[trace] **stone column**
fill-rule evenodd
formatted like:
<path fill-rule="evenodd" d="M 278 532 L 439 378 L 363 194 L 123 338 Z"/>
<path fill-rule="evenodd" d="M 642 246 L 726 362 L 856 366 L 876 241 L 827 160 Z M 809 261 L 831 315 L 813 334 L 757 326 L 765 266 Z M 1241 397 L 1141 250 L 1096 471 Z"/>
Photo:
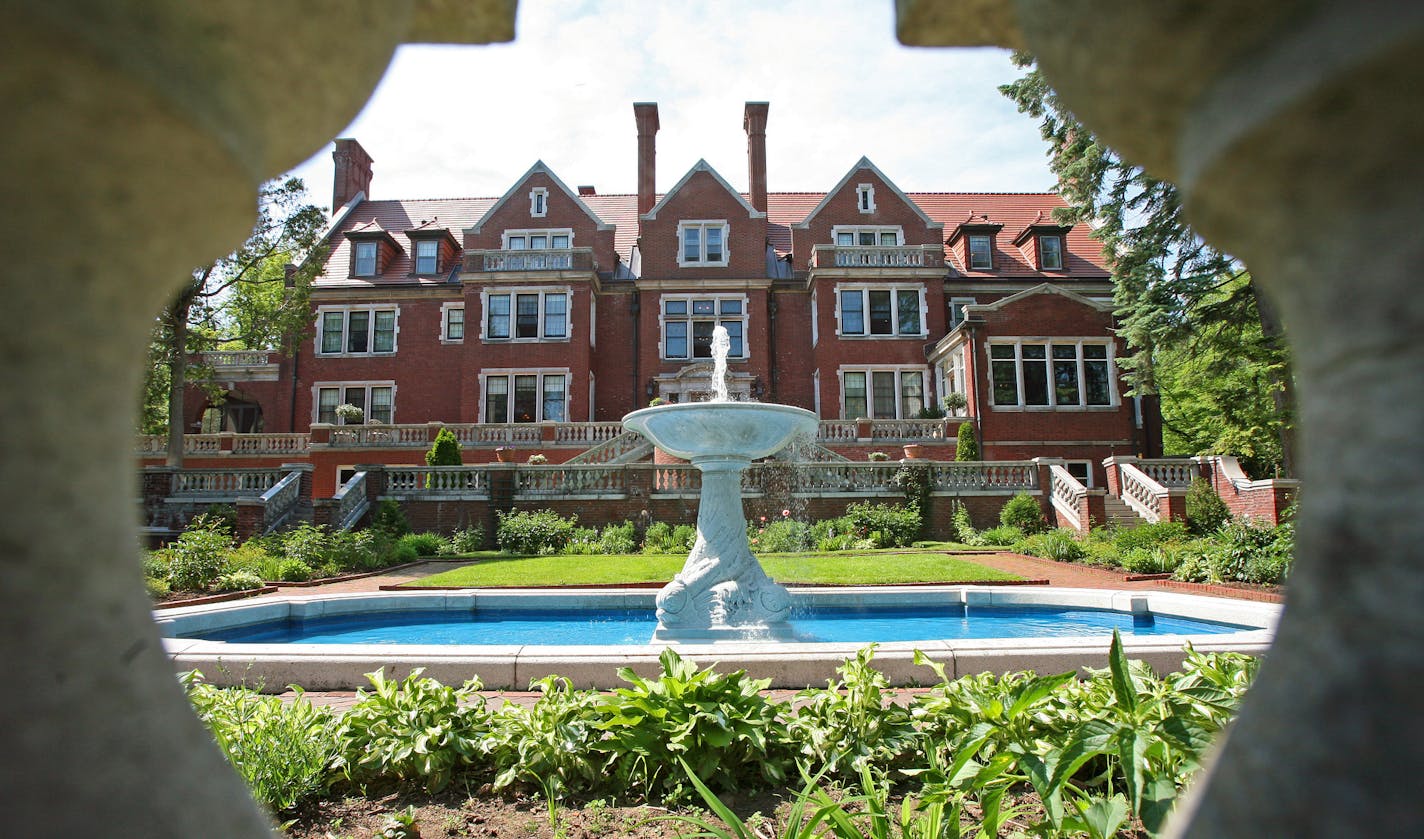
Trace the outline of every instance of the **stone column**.
<path fill-rule="evenodd" d="M 258 184 L 305 160 L 358 112 L 402 38 L 475 39 L 512 33 L 512 4 L 493 1 L 469 4 L 382 2 L 243 5 L 52 0 L 46 3 L 7 4 L 0 42 L 6 65 L 0 84 L 6 130 L 0 133 L 1 281 L 8 319 L 0 338 L 5 400 L 0 401 L 0 505 L 5 577 L 0 590 L 0 653 L 11 688 L 0 695 L 0 784 L 7 792 L 6 833 L 20 836 L 265 837 L 270 828 L 188 707 L 151 617 L 138 571 L 132 440 L 144 356 L 154 316 L 190 272 L 243 242 L 253 222 Z M 84 434 L 72 434 L 74 417 L 86 418 Z"/>
<path fill-rule="evenodd" d="M 1033 52 L 1058 95 L 1098 137 L 1155 174 L 1179 182 L 1192 224 L 1214 244 L 1243 259 L 1280 311 L 1294 353 L 1301 427 L 1300 476 L 1311 489 L 1301 497 L 1297 559 L 1275 645 L 1197 797 L 1177 815 L 1176 834 L 1199 837 L 1424 835 L 1424 818 L 1413 782 L 1424 773 L 1424 563 L 1424 375 L 1424 298 L 1417 285 L 1424 254 L 1424 90 L 1419 84 L 1424 46 L 1424 6 L 1416 2 L 1190 2 L 1186 0 L 1021 0 L 1014 2 L 899 0 L 899 36 L 908 43 L 1024 45 Z"/>

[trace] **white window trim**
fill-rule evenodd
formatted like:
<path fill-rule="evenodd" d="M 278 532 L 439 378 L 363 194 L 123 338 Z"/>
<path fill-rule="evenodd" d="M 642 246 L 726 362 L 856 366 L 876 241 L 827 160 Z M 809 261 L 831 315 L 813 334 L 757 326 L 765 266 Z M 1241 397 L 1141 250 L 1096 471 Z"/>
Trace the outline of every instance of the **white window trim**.
<path fill-rule="evenodd" d="M 567 286 L 551 287 L 500 287 L 481 290 L 480 338 L 482 342 L 499 344 L 512 343 L 566 343 L 572 340 L 574 331 L 572 318 L 573 296 L 571 289 Z M 519 294 L 539 294 L 539 337 L 529 338 L 516 337 L 517 323 L 517 298 Z M 489 297 L 506 295 L 510 297 L 509 325 L 510 337 L 493 338 L 487 335 L 489 320 Z M 552 294 L 561 294 L 565 296 L 565 332 L 563 336 L 545 337 L 545 297 Z M 467 312 L 466 323 L 466 334 L 468 335 L 469 321 Z"/>
<path fill-rule="evenodd" d="M 948 329 L 952 331 L 959 323 L 962 323 L 965 318 L 962 312 L 962 307 L 966 305 L 975 305 L 977 301 L 972 297 L 951 297 L 949 303 Z M 959 315 L 958 323 L 956 323 L 955 316 L 957 312 Z"/>
<path fill-rule="evenodd" d="M 704 219 L 706 220 L 683 220 L 678 223 L 676 246 L 677 264 L 681 267 L 727 267 L 730 259 L 730 229 L 727 220 Z M 703 230 L 700 240 L 701 255 L 706 256 L 706 232 L 708 228 L 720 227 L 722 231 L 722 257 L 721 261 L 695 260 L 686 260 L 684 252 L 684 231 L 694 227 Z"/>
<path fill-rule="evenodd" d="M 412 241 L 411 258 L 412 272 L 417 276 L 433 276 L 441 273 L 440 256 L 440 240 L 431 238 L 417 238 Z M 419 252 L 421 246 L 427 244 L 434 245 L 435 267 L 433 271 L 423 272 L 419 271 L 419 263 L 420 259 Z"/>
<path fill-rule="evenodd" d="M 1084 484 L 1085 488 L 1094 488 L 1094 482 L 1093 477 L 1094 475 L 1093 464 L 1091 460 L 1081 460 L 1071 459 L 1065 461 L 1065 470 L 1069 464 L 1079 464 L 1086 467 L 1086 481 Z"/>
<path fill-rule="evenodd" d="M 539 249 L 530 249 L 539 251 L 548 250 L 571 250 L 574 246 L 574 232 L 572 228 L 529 228 L 525 229 L 506 229 L 501 234 L 501 250 L 509 250 L 509 242 L 511 237 L 522 237 L 527 238 L 536 235 L 546 235 L 551 241 L 555 235 L 567 235 L 569 243 L 568 248 L 555 248 L 551 246 Z"/>
<path fill-rule="evenodd" d="M 547 216 L 548 208 L 548 192 L 547 188 L 541 187 L 534 187 L 529 194 L 530 200 L 530 213 L 531 217 L 540 218 Z"/>
<path fill-rule="evenodd" d="M 928 336 L 927 321 L 927 296 L 924 284 L 844 283 L 835 285 L 835 302 L 834 311 L 836 322 L 836 333 L 839 338 L 850 340 L 879 340 L 924 338 Z M 896 330 L 888 334 L 874 334 L 869 331 L 869 304 L 868 295 L 869 291 L 890 291 L 892 306 L 892 322 Z M 843 330 L 841 303 L 843 291 L 859 291 L 862 297 L 863 307 L 862 311 L 866 329 L 864 333 L 847 333 Z M 899 333 L 898 291 L 916 291 L 918 295 L 920 332 L 907 334 Z"/>
<path fill-rule="evenodd" d="M 821 403 L 821 391 L 819 367 L 812 374 L 812 383 L 814 412 L 818 418 L 822 416 Z"/>
<path fill-rule="evenodd" d="M 400 318 L 400 306 L 391 304 L 366 304 L 362 305 L 326 305 L 317 307 L 314 352 L 318 358 L 334 358 L 349 357 L 358 358 L 373 357 L 387 357 L 395 355 L 399 348 Z M 371 313 L 368 326 L 368 347 L 374 347 L 375 321 L 375 311 L 394 311 L 394 325 L 391 350 L 378 352 L 373 349 L 363 352 L 350 352 L 346 351 L 350 314 L 354 311 L 365 311 Z M 343 314 L 342 345 L 343 349 L 339 352 L 322 352 L 325 327 L 325 314 L 339 312 Z"/>
<path fill-rule="evenodd" d="M 571 376 L 568 368 L 490 368 L 481 371 L 479 375 L 479 422 L 494 424 L 514 424 L 511 419 L 494 420 L 486 417 L 487 403 L 487 379 L 505 377 L 510 379 L 510 388 L 507 394 L 509 417 L 514 409 L 514 376 L 537 376 L 539 380 L 535 422 L 543 422 L 543 381 L 546 376 L 562 376 L 564 380 L 565 410 L 565 422 L 569 421 L 571 397 Z"/>
<path fill-rule="evenodd" d="M 311 423 L 319 423 L 320 403 L 320 390 L 328 388 L 337 388 L 342 391 L 341 395 L 344 399 L 344 391 L 349 388 L 362 388 L 366 389 L 365 404 L 366 422 L 370 420 L 371 388 L 389 387 L 391 391 L 391 413 L 390 424 L 396 424 L 397 387 L 394 380 L 357 380 L 353 381 L 324 381 L 314 382 L 311 388 Z M 344 425 L 338 416 L 335 425 L 339 426 Z"/>
<path fill-rule="evenodd" d="M 1066 250 L 1064 238 L 1061 234 L 1038 234 L 1036 244 L 1039 271 L 1063 271 L 1066 258 Z M 1056 239 L 1058 243 L 1058 251 L 1059 265 L 1055 267 L 1045 265 L 1043 243 L 1045 239 Z"/>
<path fill-rule="evenodd" d="M 978 271 L 994 271 L 994 235 L 986 233 L 972 233 L 967 235 L 965 240 L 966 244 L 965 261 L 969 270 Z M 988 243 L 988 255 L 989 263 L 986 267 L 974 266 L 973 261 L 973 243 L 974 238 L 985 238 Z"/>
<path fill-rule="evenodd" d="M 924 407 L 932 404 L 932 370 L 926 365 L 866 364 L 843 365 L 837 369 L 838 386 L 840 394 L 838 412 L 842 420 L 854 420 L 860 417 L 845 417 L 845 374 L 850 373 L 865 373 L 867 377 L 866 386 L 867 412 L 870 413 L 873 402 L 873 393 L 870 374 L 876 372 L 894 372 L 895 392 L 895 408 L 897 420 L 918 418 L 899 416 L 902 405 L 901 378 L 900 374 L 906 372 L 921 372 L 922 403 Z"/>
<path fill-rule="evenodd" d="M 745 361 L 750 358 L 749 323 L 749 304 L 747 294 L 668 294 L 658 298 L 659 357 L 662 361 L 695 363 L 701 361 L 711 361 L 693 355 L 693 338 L 690 324 L 696 320 L 712 320 L 717 322 L 740 319 L 742 326 L 742 356 L 729 356 L 728 361 Z M 677 317 L 673 320 L 689 323 L 687 339 L 688 347 L 688 356 L 673 357 L 667 356 L 666 339 L 666 325 L 668 320 L 665 303 L 669 300 L 681 300 L 687 303 L 688 314 L 684 317 Z M 692 301 L 711 299 L 717 312 L 711 316 L 692 316 Z M 741 302 L 741 316 L 723 316 L 720 312 L 722 300 L 737 300 Z"/>
<path fill-rule="evenodd" d="M 816 290 L 813 289 L 810 296 L 811 322 L 811 339 L 813 348 L 817 346 L 819 340 L 817 294 Z"/>
<path fill-rule="evenodd" d="M 1117 410 L 1121 405 L 1118 383 L 1118 370 L 1115 359 L 1115 341 L 1096 338 L 1052 337 L 1037 337 L 1024 336 L 1013 338 L 996 338 L 985 341 L 986 380 L 988 391 L 986 401 L 990 410 L 1008 412 L 1040 412 L 1044 411 L 1097 412 Z M 1075 344 L 1079 395 L 1085 401 L 1081 404 L 1058 405 L 1053 376 L 1052 344 Z M 1024 401 L 1025 394 L 1022 349 L 1025 344 L 1037 345 L 1042 343 L 1046 348 L 1049 405 L 1027 405 Z M 1086 382 L 1083 346 L 1106 346 L 1106 354 L 1109 401 L 1104 405 L 1086 405 Z M 1017 405 L 997 405 L 994 394 L 992 346 L 1013 346 L 1015 350 L 1014 360 L 1016 377 Z M 1009 359 L 998 359 L 1002 364 Z"/>
<path fill-rule="evenodd" d="M 381 275 L 380 242 L 372 240 L 361 240 L 352 242 L 351 259 L 351 276 L 356 277 L 373 277 Z M 372 271 L 368 273 L 359 272 L 359 261 L 358 252 L 362 245 L 371 245 L 374 249 L 373 256 Z"/>
<path fill-rule="evenodd" d="M 857 186 L 857 207 L 860 213 L 867 214 L 875 212 L 876 208 L 874 194 L 874 185 L 869 183 L 864 183 Z"/>
<path fill-rule="evenodd" d="M 440 328 L 438 339 L 442 344 L 464 344 L 464 338 L 448 338 L 449 314 L 451 310 L 457 309 L 464 313 L 466 308 L 464 302 L 460 302 L 447 302 L 442 304 L 441 311 Z M 467 317 L 464 322 L 464 330 L 467 335 L 469 325 Z"/>
<path fill-rule="evenodd" d="M 839 247 L 849 247 L 839 245 L 838 241 L 840 233 L 849 233 L 856 237 L 858 243 L 858 234 L 867 231 L 876 233 L 877 244 L 870 246 L 855 244 L 852 247 L 891 247 L 879 244 L 880 235 L 884 233 L 894 233 L 896 237 L 896 247 L 904 247 L 904 234 L 902 226 L 888 225 L 834 225 L 831 230 L 831 243 Z"/>

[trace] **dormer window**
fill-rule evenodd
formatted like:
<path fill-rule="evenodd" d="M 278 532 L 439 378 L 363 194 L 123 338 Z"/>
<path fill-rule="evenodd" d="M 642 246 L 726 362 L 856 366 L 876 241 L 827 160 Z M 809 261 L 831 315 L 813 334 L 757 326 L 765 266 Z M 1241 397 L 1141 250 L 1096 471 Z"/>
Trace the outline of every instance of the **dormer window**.
<path fill-rule="evenodd" d="M 436 240 L 426 239 L 415 242 L 415 269 L 417 274 L 434 274 L 438 272 L 438 258 L 439 244 Z"/>
<path fill-rule="evenodd" d="M 532 217 L 541 218 L 546 216 L 547 212 L 547 199 L 548 189 L 541 187 L 533 189 L 530 194 L 531 205 L 530 214 Z"/>
<path fill-rule="evenodd" d="M 968 236 L 969 258 L 969 265 L 972 270 L 992 270 L 993 266 L 992 253 L 992 236 L 985 234 L 972 234 Z"/>
<path fill-rule="evenodd" d="M 728 261 L 728 252 L 726 247 L 727 231 L 727 223 L 723 220 L 716 221 L 684 221 L 679 224 L 679 264 L 684 267 L 695 266 L 725 266 Z"/>
<path fill-rule="evenodd" d="M 1051 235 L 1045 234 L 1038 236 L 1038 251 L 1041 270 L 1063 270 L 1063 240 L 1061 236 L 1056 234 Z"/>
<path fill-rule="evenodd" d="M 857 200 L 858 208 L 861 213 L 871 213 L 875 211 L 874 192 L 874 186 L 871 184 L 860 184 L 857 188 Z"/>
<path fill-rule="evenodd" d="M 359 277 L 371 277 L 377 275 L 377 253 L 378 243 L 374 241 L 359 241 L 354 243 L 354 250 L 355 254 L 353 274 Z"/>

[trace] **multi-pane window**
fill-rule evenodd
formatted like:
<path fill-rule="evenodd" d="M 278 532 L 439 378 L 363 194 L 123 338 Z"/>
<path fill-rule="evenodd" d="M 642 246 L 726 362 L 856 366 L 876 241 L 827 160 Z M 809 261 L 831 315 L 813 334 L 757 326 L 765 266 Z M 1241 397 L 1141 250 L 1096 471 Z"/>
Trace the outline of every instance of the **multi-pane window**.
<path fill-rule="evenodd" d="M 374 241 L 358 241 L 353 244 L 354 254 L 354 264 L 353 275 L 361 277 L 375 276 L 377 272 L 377 253 L 378 243 Z"/>
<path fill-rule="evenodd" d="M 747 319 L 747 303 L 744 295 L 732 296 L 682 297 L 664 297 L 662 303 L 663 339 L 663 357 L 667 359 L 712 358 L 712 340 L 715 327 L 720 325 L 726 328 L 730 341 L 729 358 L 741 359 L 746 357 L 745 334 Z"/>
<path fill-rule="evenodd" d="M 925 372 L 924 368 L 902 369 L 889 368 L 864 370 L 842 369 L 841 374 L 843 402 L 843 418 L 850 419 L 865 417 L 876 419 L 904 419 L 917 417 L 925 406 Z"/>
<path fill-rule="evenodd" d="M 319 353 L 327 355 L 344 354 L 387 354 L 396 352 L 397 310 L 368 307 L 357 308 L 323 309 L 319 311 L 318 324 L 318 341 Z"/>
<path fill-rule="evenodd" d="M 1017 407 L 1100 407 L 1114 404 L 1108 344 L 1101 342 L 1071 341 L 1043 341 L 1037 342 L 990 343 L 989 347 L 993 402 L 994 406 Z"/>
<path fill-rule="evenodd" d="M 422 275 L 438 273 L 438 258 L 439 242 L 431 239 L 421 239 L 414 242 L 415 258 L 415 272 Z"/>
<path fill-rule="evenodd" d="M 485 298 L 486 319 L 484 336 L 486 340 L 561 340 L 568 337 L 568 294 L 566 290 L 550 291 L 532 290 L 504 293 L 488 293 Z"/>
<path fill-rule="evenodd" d="M 1041 270 L 1063 270 L 1063 238 L 1058 235 L 1039 235 L 1038 240 L 1038 246 Z"/>
<path fill-rule="evenodd" d="M 533 371 L 523 372 L 518 371 L 506 374 L 488 374 L 483 377 L 484 389 L 484 423 L 528 423 L 544 421 L 562 422 L 567 420 L 567 373 L 563 371 L 549 372 Z"/>
<path fill-rule="evenodd" d="M 841 247 L 865 246 L 894 247 L 900 245 L 902 234 L 901 227 L 850 227 L 838 226 L 833 229 L 836 246 Z"/>
<path fill-rule="evenodd" d="M 570 248 L 572 235 L 569 230 L 524 230 L 522 231 L 510 231 L 505 234 L 505 250 L 561 250 Z"/>
<path fill-rule="evenodd" d="M 684 221 L 679 224 L 679 264 L 684 266 L 695 265 L 727 265 L 728 255 L 726 246 L 727 226 L 726 221 Z"/>
<path fill-rule="evenodd" d="M 465 311 L 463 306 L 447 306 L 443 310 L 442 340 L 453 342 L 463 341 L 464 337 L 465 317 Z"/>
<path fill-rule="evenodd" d="M 949 305 L 949 328 L 952 330 L 961 324 L 965 320 L 965 315 L 963 307 L 966 305 L 972 305 L 976 302 L 974 298 L 951 298 Z"/>
<path fill-rule="evenodd" d="M 971 234 L 968 238 L 970 268 L 974 270 L 992 270 L 993 265 L 992 256 L 992 237 L 986 234 Z"/>
<path fill-rule="evenodd" d="M 924 335 L 922 314 L 924 295 L 922 286 L 888 287 L 843 286 L 838 289 L 840 334 L 844 336 L 920 336 Z"/>
<path fill-rule="evenodd" d="M 393 420 L 394 399 L 394 384 L 388 383 L 320 383 L 316 388 L 316 422 L 332 424 L 346 424 L 346 420 L 336 412 L 337 405 L 349 404 L 361 409 L 365 422 L 390 424 Z"/>

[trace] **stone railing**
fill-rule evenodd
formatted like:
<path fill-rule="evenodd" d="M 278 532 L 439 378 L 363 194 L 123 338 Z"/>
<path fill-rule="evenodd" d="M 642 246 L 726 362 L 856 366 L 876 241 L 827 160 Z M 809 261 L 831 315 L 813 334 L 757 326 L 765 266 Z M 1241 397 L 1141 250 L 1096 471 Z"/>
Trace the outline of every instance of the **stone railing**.
<path fill-rule="evenodd" d="M 1132 463 L 1122 463 L 1118 465 L 1120 486 L 1120 495 L 1123 501 L 1149 523 L 1156 523 L 1162 520 L 1161 510 L 1169 492 L 1168 488 L 1155 480 Z"/>
<path fill-rule="evenodd" d="M 259 500 L 263 506 L 263 534 L 270 533 L 285 524 L 297 509 L 301 499 L 301 472 L 294 471 L 287 474 L 266 492 L 262 494 Z"/>
<path fill-rule="evenodd" d="M 559 445 L 577 445 L 594 446 L 612 441 L 625 433 L 621 422 L 562 423 L 554 425 L 554 442 Z"/>
<path fill-rule="evenodd" d="M 621 496 L 626 494 L 626 470 L 621 466 L 587 465 L 570 466 L 566 465 L 529 465 L 517 467 L 515 474 L 515 497 L 539 497 L 546 496 L 567 497 L 611 495 Z"/>
<path fill-rule="evenodd" d="M 795 495 L 858 494 L 899 494 L 892 480 L 901 465 L 894 462 L 843 462 L 754 463 L 743 474 L 743 491 L 750 494 L 764 493 L 771 483 L 779 490 L 789 489 Z M 932 471 L 933 491 L 948 494 L 975 492 L 999 493 L 1036 490 L 1038 486 L 1038 467 L 1033 462 L 1005 462 L 925 463 Z M 700 488 L 700 474 L 693 465 L 671 464 L 654 466 L 653 492 L 678 494 L 697 493 Z"/>
<path fill-rule="evenodd" d="M 871 439 L 876 440 L 902 441 L 923 440 L 941 440 L 945 438 L 944 423 L 942 419 L 909 419 L 905 420 L 871 420 Z"/>
<path fill-rule="evenodd" d="M 1029 491 L 1038 489 L 1038 465 L 1030 461 L 992 461 L 986 462 L 935 463 L 933 469 L 934 491 L 949 493 L 969 491 Z"/>
<path fill-rule="evenodd" d="M 597 267 L 591 248 L 574 248 L 570 249 L 516 250 L 477 250 L 467 251 L 464 258 L 464 271 L 471 273 L 493 272 L 546 271 L 596 271 Z"/>
<path fill-rule="evenodd" d="M 691 464 L 655 464 L 653 468 L 654 473 L 652 485 L 653 492 L 671 494 L 696 494 L 700 492 L 701 484 L 701 471 Z"/>
<path fill-rule="evenodd" d="M 1089 490 L 1061 465 L 1052 465 L 1049 470 L 1051 502 L 1058 513 L 1063 516 L 1074 530 L 1084 531 L 1083 522 L 1079 513 Z"/>
<path fill-rule="evenodd" d="M 237 454 L 267 454 L 298 455 L 308 453 L 310 444 L 310 436 L 305 433 L 262 433 L 258 434 L 232 434 L 232 453 Z"/>
<path fill-rule="evenodd" d="M 943 248 L 934 245 L 916 246 L 840 246 L 823 244 L 814 246 L 811 268 L 935 268 L 943 265 Z"/>
<path fill-rule="evenodd" d="M 215 368 L 232 367 L 250 367 L 275 363 L 270 359 L 274 351 L 262 350 L 244 350 L 240 351 L 206 351 L 202 353 L 202 360 L 205 365 Z"/>
<path fill-rule="evenodd" d="M 416 447 L 427 448 L 431 445 L 427 426 L 423 424 L 415 425 L 349 425 L 333 426 L 330 432 L 329 445 L 333 447 L 372 447 L 376 448 L 399 447 Z"/>
<path fill-rule="evenodd" d="M 385 490 L 388 494 L 411 495 L 453 495 L 487 497 L 489 493 L 489 476 L 487 467 L 475 466 L 406 467 L 401 466 L 391 466 L 385 468 Z"/>
<path fill-rule="evenodd" d="M 570 465 L 612 463 L 641 451 L 645 453 L 653 447 L 642 435 L 632 431 L 626 431 L 617 436 L 577 455 L 566 462 Z"/>
<path fill-rule="evenodd" d="M 346 483 L 339 487 L 333 499 L 336 503 L 336 509 L 332 517 L 332 528 L 338 530 L 350 530 L 369 509 L 370 505 L 366 490 L 367 472 L 358 470 Z"/>
<path fill-rule="evenodd" d="M 1190 486 L 1193 479 L 1199 476 L 1199 466 L 1195 459 L 1183 458 L 1165 458 L 1161 459 L 1140 459 L 1136 461 L 1137 468 L 1160 485 L 1170 488 L 1176 487 L 1183 488 Z"/>
<path fill-rule="evenodd" d="M 174 472 L 171 495 L 176 497 L 214 499 L 256 498 L 262 496 L 277 483 L 288 476 L 285 470 L 277 468 L 236 468 L 232 469 L 185 469 Z"/>
<path fill-rule="evenodd" d="M 854 420 L 822 420 L 819 424 L 817 438 L 818 442 L 855 442 L 858 438 L 858 423 Z"/>

